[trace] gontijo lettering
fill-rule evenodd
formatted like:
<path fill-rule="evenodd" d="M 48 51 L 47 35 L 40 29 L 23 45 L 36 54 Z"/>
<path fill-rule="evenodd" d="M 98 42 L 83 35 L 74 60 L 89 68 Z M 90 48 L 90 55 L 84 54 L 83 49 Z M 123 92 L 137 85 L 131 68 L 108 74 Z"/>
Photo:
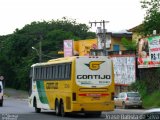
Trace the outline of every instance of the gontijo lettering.
<path fill-rule="evenodd" d="M 111 79 L 111 76 L 109 75 L 77 75 L 77 79 Z"/>
<path fill-rule="evenodd" d="M 58 89 L 58 82 L 56 83 L 46 83 L 46 89 Z"/>

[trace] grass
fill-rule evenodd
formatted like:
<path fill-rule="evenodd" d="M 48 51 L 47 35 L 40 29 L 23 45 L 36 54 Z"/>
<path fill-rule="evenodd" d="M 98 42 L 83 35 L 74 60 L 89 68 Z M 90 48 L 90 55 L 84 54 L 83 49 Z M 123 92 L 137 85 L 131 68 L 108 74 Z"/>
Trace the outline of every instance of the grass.
<path fill-rule="evenodd" d="M 143 100 L 143 104 L 144 108 L 155 108 L 160 107 L 160 91 L 156 91 L 150 95 L 145 96 Z"/>

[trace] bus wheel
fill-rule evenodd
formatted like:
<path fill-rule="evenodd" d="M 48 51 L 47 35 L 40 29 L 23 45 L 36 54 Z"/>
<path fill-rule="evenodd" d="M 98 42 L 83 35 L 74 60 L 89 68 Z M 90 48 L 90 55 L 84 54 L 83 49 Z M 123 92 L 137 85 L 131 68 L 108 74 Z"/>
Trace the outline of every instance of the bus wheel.
<path fill-rule="evenodd" d="M 95 112 L 94 115 L 98 117 L 100 117 L 102 113 L 101 111 L 97 111 L 99 112 Z"/>
<path fill-rule="evenodd" d="M 96 111 L 98 112 L 86 112 L 85 115 L 87 117 L 92 117 L 92 116 L 96 117 L 100 117 L 101 115 L 101 111 Z"/>
<path fill-rule="evenodd" d="M 64 110 L 64 104 L 62 100 L 60 107 L 61 107 L 60 112 L 60 113 L 62 117 L 66 116 L 66 112 Z"/>
<path fill-rule="evenodd" d="M 37 103 L 36 99 L 34 99 L 34 103 L 35 111 L 36 113 L 40 113 L 41 111 L 41 109 L 39 108 L 37 108 Z"/>
<path fill-rule="evenodd" d="M 58 100 L 56 100 L 55 105 L 55 111 L 56 115 L 58 115 L 59 117 L 60 113 L 60 106 Z"/>

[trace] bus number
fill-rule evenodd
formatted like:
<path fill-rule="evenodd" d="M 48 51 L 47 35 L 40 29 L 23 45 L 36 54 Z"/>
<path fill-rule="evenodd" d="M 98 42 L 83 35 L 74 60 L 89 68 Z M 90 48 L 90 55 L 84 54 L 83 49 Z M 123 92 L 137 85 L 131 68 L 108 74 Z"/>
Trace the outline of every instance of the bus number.
<path fill-rule="evenodd" d="M 65 84 L 65 88 L 69 88 L 69 84 Z"/>
<path fill-rule="evenodd" d="M 46 85 L 46 89 L 58 89 L 58 82 L 56 83 L 47 83 Z"/>

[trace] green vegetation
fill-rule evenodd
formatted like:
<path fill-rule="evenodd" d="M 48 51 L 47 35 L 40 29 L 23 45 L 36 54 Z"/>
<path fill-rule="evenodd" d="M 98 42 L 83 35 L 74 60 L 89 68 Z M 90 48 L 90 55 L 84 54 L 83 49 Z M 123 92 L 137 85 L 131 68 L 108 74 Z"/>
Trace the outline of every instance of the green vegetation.
<path fill-rule="evenodd" d="M 138 76 L 139 76 L 137 81 L 131 85 L 131 90 L 139 91 L 142 97 L 144 107 L 146 108 L 159 107 L 160 107 L 160 100 L 159 102 L 160 96 L 160 68 L 146 68 L 144 69 L 140 68 L 142 69 L 137 69 L 138 73 L 137 71 Z M 155 30 L 157 31 L 157 34 L 160 34 L 160 0 L 141 0 L 141 4 L 143 9 L 146 9 L 146 15 L 143 22 L 136 30 L 138 32 L 143 36 L 150 35 L 152 35 L 154 29 Z"/>
<path fill-rule="evenodd" d="M 143 69 L 139 72 L 141 73 L 140 75 L 141 79 L 137 80 L 136 82 L 132 84 L 130 89 L 135 91 L 139 91 L 141 95 L 143 103 L 144 108 L 160 107 L 160 100 L 159 102 L 160 94 L 160 68 L 151 68 L 147 69 Z"/>
<path fill-rule="evenodd" d="M 63 40 L 67 39 L 78 40 L 80 39 L 95 38 L 95 33 L 91 32 L 89 32 L 89 27 L 85 24 L 78 23 L 74 20 L 70 19 L 66 19 L 65 17 L 60 20 L 45 21 L 39 22 L 33 22 L 30 24 L 25 25 L 22 29 L 16 29 L 13 34 L 2 36 L 0 36 L 0 64 L 1 62 L 0 69 L 0 75 L 3 75 L 5 78 L 5 83 L 7 87 L 26 90 L 28 86 L 29 80 L 29 76 L 30 66 L 35 63 L 40 61 L 38 55 L 35 50 L 31 48 L 34 47 L 38 50 L 39 50 L 39 44 L 41 39 L 42 45 L 42 61 L 46 61 L 52 58 L 62 57 L 63 56 L 57 54 L 59 50 L 63 50 Z"/>
<path fill-rule="evenodd" d="M 135 40 L 130 41 L 125 38 L 122 38 L 121 41 L 122 41 L 122 45 L 128 50 L 136 50 L 137 44 Z"/>
<path fill-rule="evenodd" d="M 155 107 L 153 108 L 160 107 L 160 99 L 159 101 L 160 95 L 160 91 L 158 91 L 160 90 L 156 91 L 150 94 L 145 96 L 143 99 L 143 106 L 146 108 L 150 108 Z"/>
<path fill-rule="evenodd" d="M 144 81 L 137 80 L 137 81 L 130 86 L 130 89 L 134 91 L 139 91 L 139 92 L 141 95 L 142 99 L 145 98 L 146 94 L 147 96 L 147 89 L 146 85 Z"/>
<path fill-rule="evenodd" d="M 131 86 L 131 90 L 138 91 L 139 91 L 139 92 L 141 95 L 143 103 L 143 107 L 146 108 L 160 107 L 160 100 L 159 102 L 160 94 L 160 90 L 156 90 L 156 89 L 153 91 L 149 93 L 148 91 L 149 91 L 145 82 L 144 81 L 140 81 L 138 80 L 137 82 L 132 84 Z"/>
<path fill-rule="evenodd" d="M 144 35 L 149 35 L 153 33 L 153 30 L 156 30 L 159 35 L 160 31 L 160 0 L 142 0 L 141 2 L 143 10 L 144 9 L 146 9 L 146 15 L 144 19 L 143 23 L 140 29 L 139 30 L 140 33 Z"/>

